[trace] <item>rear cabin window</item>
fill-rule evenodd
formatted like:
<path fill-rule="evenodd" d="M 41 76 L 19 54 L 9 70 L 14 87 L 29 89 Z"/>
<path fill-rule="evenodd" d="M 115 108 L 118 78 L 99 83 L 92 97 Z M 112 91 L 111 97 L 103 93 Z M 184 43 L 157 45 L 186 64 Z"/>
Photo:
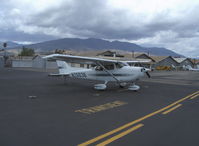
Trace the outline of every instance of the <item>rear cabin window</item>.
<path fill-rule="evenodd" d="M 108 70 L 113 70 L 114 68 L 114 64 L 109 64 L 111 65 L 105 65 L 104 67 Z"/>
<path fill-rule="evenodd" d="M 83 68 L 84 68 L 84 64 L 80 64 L 80 67 Z"/>

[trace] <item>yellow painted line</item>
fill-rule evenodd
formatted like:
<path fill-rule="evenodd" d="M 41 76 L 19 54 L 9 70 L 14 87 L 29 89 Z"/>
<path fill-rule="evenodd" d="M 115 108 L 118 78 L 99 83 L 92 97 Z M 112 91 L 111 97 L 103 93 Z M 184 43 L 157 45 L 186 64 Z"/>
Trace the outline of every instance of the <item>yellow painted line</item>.
<path fill-rule="evenodd" d="M 199 93 L 199 91 L 195 92 L 194 93 L 187 96 L 181 99 L 176 101 L 169 105 L 163 108 L 151 113 L 140 118 L 136 120 L 130 122 L 124 125 L 113 130 L 101 135 L 94 138 L 83 143 L 78 145 L 79 146 L 86 146 L 95 142 L 102 139 L 115 133 L 128 127 L 133 125 L 146 119 L 162 112 L 178 104 L 198 93 Z"/>
<path fill-rule="evenodd" d="M 106 110 L 117 107 L 128 104 L 127 102 L 119 101 L 116 101 L 112 102 L 101 105 L 91 107 L 77 110 L 75 110 L 75 112 L 79 112 L 83 113 L 88 114 L 94 113 Z"/>
<path fill-rule="evenodd" d="M 199 96 L 199 94 L 193 96 L 189 99 L 193 99 Z"/>
<path fill-rule="evenodd" d="M 169 113 L 170 112 L 171 112 L 176 109 L 180 107 L 181 106 L 183 105 L 181 104 L 179 104 L 170 109 L 162 113 L 163 115 L 164 113 L 164 115 Z"/>
<path fill-rule="evenodd" d="M 140 128 L 144 126 L 144 124 L 139 124 L 135 126 L 117 135 L 110 138 L 105 141 L 103 141 L 103 142 L 96 145 L 97 146 L 104 146 L 122 137 Z"/>

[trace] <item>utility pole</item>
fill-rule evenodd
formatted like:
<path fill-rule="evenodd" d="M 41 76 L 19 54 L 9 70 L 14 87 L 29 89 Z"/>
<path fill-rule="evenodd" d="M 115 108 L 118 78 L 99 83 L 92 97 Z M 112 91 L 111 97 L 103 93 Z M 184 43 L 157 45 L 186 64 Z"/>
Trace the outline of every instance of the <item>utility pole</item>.
<path fill-rule="evenodd" d="M 4 51 L 4 66 L 6 66 L 6 63 L 8 58 L 6 54 L 6 51 L 7 43 L 5 43 L 7 42 L 3 43 Z"/>
<path fill-rule="evenodd" d="M 132 52 L 132 58 L 134 58 L 135 57 L 134 52 L 133 50 Z"/>
<path fill-rule="evenodd" d="M 150 55 L 149 50 L 147 55 L 149 56 Z"/>
<path fill-rule="evenodd" d="M 4 55 L 6 55 L 6 51 L 7 43 L 3 43 L 4 51 Z"/>

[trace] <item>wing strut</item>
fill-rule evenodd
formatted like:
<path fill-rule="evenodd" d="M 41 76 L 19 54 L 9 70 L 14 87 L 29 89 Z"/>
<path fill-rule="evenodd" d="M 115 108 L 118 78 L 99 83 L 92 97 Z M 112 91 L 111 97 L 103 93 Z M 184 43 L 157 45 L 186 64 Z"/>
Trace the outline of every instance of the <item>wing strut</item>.
<path fill-rule="evenodd" d="M 99 62 L 96 63 L 104 69 L 104 71 L 105 71 L 116 80 L 119 85 L 120 85 L 120 81 L 110 72 Z"/>

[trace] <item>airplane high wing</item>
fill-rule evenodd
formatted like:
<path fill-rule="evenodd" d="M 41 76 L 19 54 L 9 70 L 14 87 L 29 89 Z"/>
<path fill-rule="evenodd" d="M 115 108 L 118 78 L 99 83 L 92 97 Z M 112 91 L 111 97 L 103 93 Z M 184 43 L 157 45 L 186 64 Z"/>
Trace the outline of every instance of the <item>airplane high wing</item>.
<path fill-rule="evenodd" d="M 89 57 L 77 56 L 58 54 L 53 54 L 43 57 L 43 58 L 48 60 L 55 61 L 56 61 L 59 69 L 59 74 L 53 74 L 56 76 L 68 76 L 73 78 L 77 78 L 95 80 L 103 81 L 106 83 L 102 84 L 97 84 L 93 87 L 98 90 L 105 90 L 107 86 L 106 86 L 108 82 L 112 81 L 117 83 L 121 87 L 127 86 L 127 82 L 132 82 L 132 86 L 131 84 L 128 89 L 131 90 L 137 90 L 141 87 L 135 85 L 135 81 L 144 76 L 145 72 L 149 78 L 150 76 L 148 72 L 149 70 L 143 67 L 133 67 L 128 65 L 128 63 L 132 63 L 132 62 L 136 63 L 139 61 L 122 61 L 105 59 L 99 58 Z M 96 66 L 94 67 L 89 69 L 83 68 L 72 67 L 67 64 L 69 63 L 90 64 Z"/>
<path fill-rule="evenodd" d="M 113 60 L 100 58 L 89 57 L 77 56 L 68 55 L 58 54 L 51 54 L 53 55 L 50 55 L 43 57 L 44 59 L 53 60 L 55 61 L 58 60 L 69 62 L 78 63 L 93 64 L 96 64 L 98 62 L 102 62 L 106 64 L 111 63 L 116 63 L 120 62 L 127 63 L 146 63 L 150 62 L 148 60 L 144 61 L 143 60 L 141 61 L 138 60 L 124 61 Z"/>
<path fill-rule="evenodd" d="M 79 63 L 92 64 L 96 64 L 97 62 L 110 63 L 115 63 L 119 62 L 115 60 L 111 60 L 99 58 L 88 57 L 78 56 L 67 55 L 57 54 L 53 54 L 45 57 L 43 57 L 44 59 L 53 60 L 57 60 L 69 62 L 75 63 Z"/>

